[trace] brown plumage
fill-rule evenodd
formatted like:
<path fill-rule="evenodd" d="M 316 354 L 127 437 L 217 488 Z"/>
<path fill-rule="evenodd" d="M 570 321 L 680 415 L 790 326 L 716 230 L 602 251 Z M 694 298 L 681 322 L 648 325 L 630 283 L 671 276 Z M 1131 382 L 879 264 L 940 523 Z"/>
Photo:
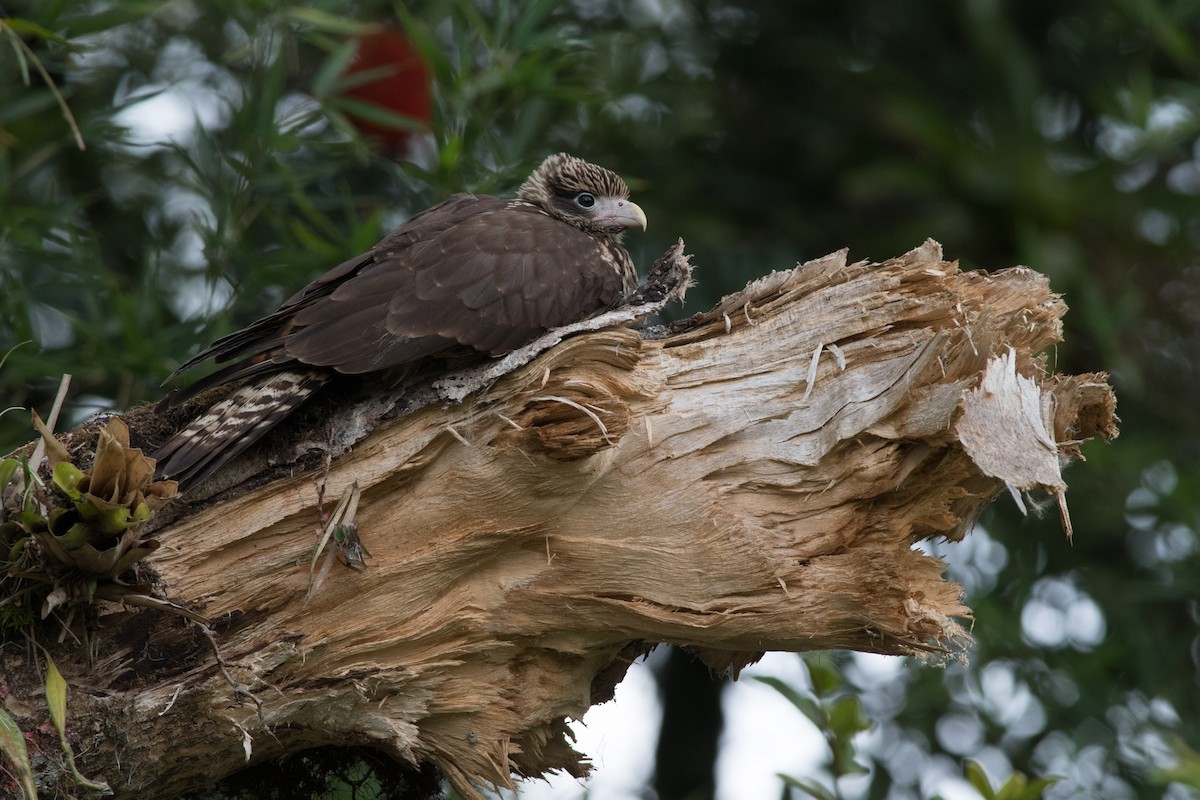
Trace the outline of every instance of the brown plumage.
<path fill-rule="evenodd" d="M 172 377 L 206 360 L 235 362 L 167 397 L 162 405 L 174 404 L 205 389 L 235 381 L 247 382 L 231 396 L 212 407 L 157 451 L 159 475 L 192 484 L 212 474 L 299 407 L 317 389 L 336 375 L 356 375 L 403 367 L 433 357 L 474 353 L 500 355 L 524 345 L 549 329 L 573 322 L 611 306 L 636 287 L 636 271 L 620 239 L 625 228 L 646 226 L 643 211 L 629 200 L 627 184 L 610 171 L 563 153 L 547 158 L 521 186 L 514 200 L 459 194 L 411 218 L 364 255 L 346 261 L 312 282 L 271 314 L 219 340 L 181 366 Z"/>

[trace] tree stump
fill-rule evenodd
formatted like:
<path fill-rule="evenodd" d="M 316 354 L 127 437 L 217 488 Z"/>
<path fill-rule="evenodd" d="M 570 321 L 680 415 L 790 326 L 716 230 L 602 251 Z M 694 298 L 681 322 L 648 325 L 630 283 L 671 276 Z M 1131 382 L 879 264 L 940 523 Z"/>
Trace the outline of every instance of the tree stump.
<path fill-rule="evenodd" d="M 924 539 L 960 540 L 984 505 L 1003 491 L 1065 493 L 1060 467 L 1089 437 L 1115 437 L 1114 398 L 1104 375 L 1049 376 L 1042 351 L 1059 341 L 1065 305 L 1040 274 L 1026 268 L 963 273 L 929 242 L 882 264 L 847 263 L 845 251 L 767 276 L 689 320 L 646 332 L 613 326 L 571 337 L 458 401 L 431 403 L 379 425 L 330 464 L 196 502 L 152 534 L 162 546 L 143 563 L 153 572 L 155 593 L 208 618 L 226 668 L 221 668 L 197 626 L 159 611 L 98 602 L 87 648 L 71 643 L 50 646 L 73 691 L 68 704 L 69 731 L 82 773 L 106 779 L 119 798 L 160 798 L 201 787 L 254 761 L 329 743 L 369 746 L 413 764 L 434 762 L 464 796 L 558 769 L 582 776 L 588 765 L 571 747 L 566 722 L 609 698 L 632 659 L 662 641 L 690 648 L 715 669 L 736 671 L 765 652 L 842 648 L 896 655 L 954 654 L 968 643 L 961 587 L 943 579 L 945 564 L 914 547 Z M 311 594 L 310 564 L 320 535 L 318 502 L 327 510 L 356 483 L 358 537 L 372 556 L 363 572 L 335 564 Z M 4 648 L 5 706 L 27 732 L 46 722 L 41 663 L 29 649 Z M 294 456 L 361 423 L 360 408 L 342 410 L 294 443 Z M 43 784 L 70 793 L 70 778 L 43 765 Z M 150 413 L 127 416 L 135 437 Z M 57 740 L 42 748 L 53 765 Z"/>

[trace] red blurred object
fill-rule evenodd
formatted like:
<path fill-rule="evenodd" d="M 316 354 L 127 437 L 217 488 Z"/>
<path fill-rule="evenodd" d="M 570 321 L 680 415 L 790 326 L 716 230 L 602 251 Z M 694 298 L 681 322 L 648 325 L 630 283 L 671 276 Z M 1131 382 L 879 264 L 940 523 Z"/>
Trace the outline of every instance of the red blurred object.
<path fill-rule="evenodd" d="M 432 121 L 431 73 L 419 52 L 399 29 L 393 26 L 383 26 L 377 31 L 357 37 L 358 45 L 356 56 L 343 75 L 349 76 L 370 70 L 380 74 L 379 78 L 356 86 L 345 91 L 345 96 L 379 107 L 392 113 L 409 117 L 427 125 Z M 383 126 L 348 112 L 348 116 L 363 135 L 376 140 L 385 148 L 398 153 L 405 152 L 416 131 Z"/>

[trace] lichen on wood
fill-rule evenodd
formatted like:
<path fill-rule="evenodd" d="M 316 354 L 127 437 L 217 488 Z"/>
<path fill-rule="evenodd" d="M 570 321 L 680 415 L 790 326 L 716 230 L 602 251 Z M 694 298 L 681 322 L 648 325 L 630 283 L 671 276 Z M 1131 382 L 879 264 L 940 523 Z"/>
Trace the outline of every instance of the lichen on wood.
<path fill-rule="evenodd" d="M 766 651 L 841 648 L 900 655 L 954 655 L 967 646 L 970 611 L 941 561 L 915 546 L 925 540 L 962 538 L 982 507 L 1005 489 L 1063 492 L 1059 460 L 1077 454 L 1080 441 L 1117 435 L 1106 376 L 1050 376 L 1041 352 L 1059 340 L 1065 306 L 1041 275 L 1027 268 L 964 274 L 929 242 L 906 255 L 877 264 L 847 262 L 845 251 L 767 276 L 688 320 L 640 333 L 621 325 L 577 333 L 511 370 L 476 383 L 462 402 L 431 402 L 390 420 L 378 404 L 339 411 L 358 431 L 328 468 L 295 472 L 240 494 L 234 490 L 200 502 L 154 533 L 162 546 L 149 559 L 162 595 L 211 619 L 229 668 L 263 705 L 238 704 L 220 673 L 178 622 L 135 623 L 145 613 L 112 609 L 100 620 L 98 652 L 109 671 L 100 683 L 81 663 L 69 677 L 88 687 L 74 723 L 96 737 L 83 768 L 106 777 L 122 797 L 160 797 L 200 786 L 246 762 L 321 744 L 365 744 L 412 762 L 435 762 L 466 797 L 479 785 L 511 786 L 515 776 L 587 772 L 587 762 L 571 748 L 565 723 L 609 696 L 632 659 L 660 641 L 691 648 L 715 669 L 736 671 Z M 364 572 L 335 567 L 309 600 L 309 563 L 320 533 L 318 497 L 331 504 L 352 484 L 359 486 L 358 535 L 373 556 Z M 170 635 L 176 649 L 148 665 L 144 649 Z M 992 423 L 1016 420 L 1030 426 L 1000 437 Z M 331 431 L 318 428 L 299 443 L 329 440 Z"/>

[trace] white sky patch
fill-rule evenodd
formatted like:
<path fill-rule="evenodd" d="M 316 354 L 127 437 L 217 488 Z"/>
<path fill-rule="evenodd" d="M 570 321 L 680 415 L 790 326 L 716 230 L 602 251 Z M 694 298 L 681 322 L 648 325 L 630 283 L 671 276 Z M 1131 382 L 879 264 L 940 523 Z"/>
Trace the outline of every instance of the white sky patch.
<path fill-rule="evenodd" d="M 196 103 L 196 98 L 188 91 L 181 87 L 170 88 L 155 86 L 146 88 L 147 99 L 137 102 L 115 115 L 114 121 L 129 131 L 131 143 L 136 147 L 151 147 L 162 146 L 169 142 L 185 143 L 190 139 L 198 121 L 202 124 L 208 104 L 201 106 Z"/>
<path fill-rule="evenodd" d="M 115 106 L 127 106 L 113 118 L 116 123 L 128 129 L 133 147 L 161 147 L 169 142 L 187 144 L 198 126 L 211 130 L 219 130 L 228 124 L 232 106 L 240 97 L 236 81 L 225 69 L 207 59 L 197 43 L 184 37 L 175 37 L 164 46 L 155 65 L 149 84 L 127 89 L 120 87 L 114 99 Z"/>
<path fill-rule="evenodd" d="M 1106 633 L 1106 620 L 1097 603 L 1069 579 L 1049 577 L 1040 579 L 1034 586 L 1031 598 L 1024 606 L 1021 616 L 1022 635 L 1027 641 L 1040 647 L 1057 648 L 1068 646 L 1081 651 L 1088 651 L 1104 640 Z"/>
<path fill-rule="evenodd" d="M 174 263 L 186 269 L 197 270 L 203 269 L 207 263 L 205 255 L 203 238 L 197 225 L 180 230 L 171 247 L 171 255 Z"/>
<path fill-rule="evenodd" d="M 232 285 L 223 278 L 210 279 L 202 274 L 179 279 L 178 289 L 169 296 L 168 301 L 173 311 L 183 320 L 205 319 L 226 308 L 232 300 L 234 292 Z"/>
<path fill-rule="evenodd" d="M 857 671 L 856 680 L 860 686 L 878 685 L 890 682 L 895 679 L 904 668 L 905 661 L 901 657 L 869 653 L 851 652 L 851 658 L 854 667 Z"/>
<path fill-rule="evenodd" d="M 822 734 L 804 715 L 773 688 L 751 679 L 755 675 L 769 675 L 799 686 L 807 686 L 806 672 L 797 655 L 786 653 L 768 653 L 759 663 L 743 671 L 741 678 L 727 687 L 722 699 L 726 718 L 717 764 L 717 800 L 755 800 L 781 797 L 783 784 L 777 774 L 782 773 L 800 777 L 809 776 L 820 768 L 829 752 Z"/>

